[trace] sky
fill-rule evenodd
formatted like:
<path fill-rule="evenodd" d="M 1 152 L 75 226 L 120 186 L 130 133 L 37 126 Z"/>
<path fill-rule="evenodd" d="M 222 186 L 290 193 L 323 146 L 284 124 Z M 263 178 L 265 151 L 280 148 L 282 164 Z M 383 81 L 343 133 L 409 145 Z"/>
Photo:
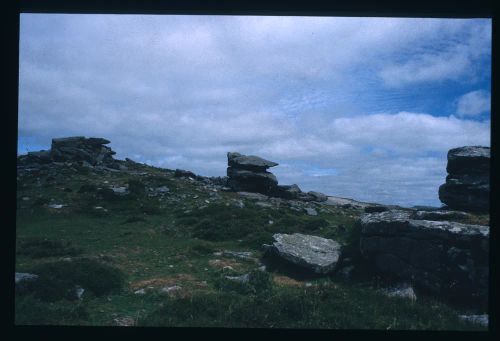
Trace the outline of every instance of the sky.
<path fill-rule="evenodd" d="M 109 139 L 118 159 L 130 158 L 135 161 L 171 169 L 182 168 L 206 176 L 225 176 L 229 151 L 258 156 L 280 163 L 271 170 L 281 185 L 298 184 L 303 191 L 315 190 L 331 195 L 384 204 L 441 206 L 437 191 L 446 178 L 446 156 L 449 149 L 467 145 L 490 146 L 491 48 L 491 19 L 370 18 L 329 17 L 50 14 L 20 14 L 18 154 L 50 148 L 51 138 L 71 136 L 102 137 Z"/>

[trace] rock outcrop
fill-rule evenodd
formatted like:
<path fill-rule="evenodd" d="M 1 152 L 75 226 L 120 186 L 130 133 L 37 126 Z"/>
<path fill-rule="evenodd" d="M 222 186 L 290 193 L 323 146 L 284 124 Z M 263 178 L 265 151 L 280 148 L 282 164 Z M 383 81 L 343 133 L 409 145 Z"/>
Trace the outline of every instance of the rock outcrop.
<path fill-rule="evenodd" d="M 405 211 L 385 211 L 387 212 L 364 214 L 361 219 L 361 229 L 360 248 L 361 254 L 381 272 L 401 279 L 411 281 L 420 287 L 434 293 L 451 297 L 460 297 L 487 302 L 489 270 L 488 260 L 489 246 L 489 226 L 473 225 L 447 221 L 416 220 L 411 212 Z"/>
<path fill-rule="evenodd" d="M 228 162 L 227 174 L 228 178 L 228 186 L 236 191 L 242 191 L 255 192 L 265 194 L 271 193 L 276 186 L 278 182 L 275 176 L 266 170 L 279 164 L 261 158 L 256 156 L 247 156 L 234 152 L 227 152 Z"/>
<path fill-rule="evenodd" d="M 280 258 L 318 274 L 326 274 L 335 271 L 341 254 L 341 248 L 340 244 L 333 240 L 315 236 L 296 233 L 293 234 L 278 234 L 272 235 L 275 241 L 272 246 L 268 246 L 267 252 L 272 255 Z"/>
<path fill-rule="evenodd" d="M 112 156 L 116 154 L 111 148 L 106 146 L 110 141 L 103 138 L 86 138 L 82 136 L 74 136 L 76 137 L 56 138 L 52 139 L 51 149 L 34 152 L 30 152 L 26 155 L 19 157 L 19 162 L 29 164 L 46 164 L 54 162 L 75 162 L 85 166 L 93 167 L 94 166 L 104 166 L 112 168 L 119 168 Z"/>
<path fill-rule="evenodd" d="M 304 194 L 297 184 L 289 185 L 278 185 L 278 181 L 275 175 L 267 170 L 279 164 L 253 155 L 248 156 L 233 152 L 228 152 L 227 184 L 232 190 L 237 191 L 260 193 L 270 196 L 291 200 L 312 201 L 323 202 L 329 198 L 325 194 L 312 191 Z"/>
<path fill-rule="evenodd" d="M 440 186 L 439 191 L 439 199 L 450 208 L 467 211 L 489 211 L 490 177 L 490 148 L 478 146 L 467 146 L 449 150 L 448 154 L 448 158 L 446 183 Z"/>

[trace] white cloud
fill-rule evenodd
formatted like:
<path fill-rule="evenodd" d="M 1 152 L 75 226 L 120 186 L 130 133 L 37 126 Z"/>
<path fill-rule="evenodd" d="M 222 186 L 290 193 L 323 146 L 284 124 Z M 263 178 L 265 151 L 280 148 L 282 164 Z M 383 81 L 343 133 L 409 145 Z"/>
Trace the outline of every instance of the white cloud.
<path fill-rule="evenodd" d="M 447 149 L 469 144 L 489 144 L 489 121 L 478 122 L 452 117 L 436 117 L 429 114 L 399 111 L 416 111 L 410 90 L 403 96 L 395 92 L 380 94 L 382 84 L 396 86 L 448 79 L 464 82 L 465 76 L 490 72 L 478 60 L 488 55 L 491 38 L 491 20 L 435 19 L 193 16 L 64 15 L 21 14 L 20 50 L 19 135 L 49 146 L 51 137 L 78 135 L 107 137 L 119 158 L 127 157 L 169 168 L 185 168 L 204 175 L 225 175 L 227 151 L 258 155 L 280 163 L 273 171 L 282 184 L 297 183 L 306 190 L 314 190 L 366 200 L 393 202 L 436 202 L 438 183 L 444 181 Z M 392 103 L 391 109 L 378 109 L 384 100 Z"/>
<path fill-rule="evenodd" d="M 476 116 L 482 113 L 491 111 L 490 110 L 491 95 L 489 91 L 481 90 L 476 90 L 463 95 L 459 98 L 457 106 L 457 115 L 462 117 L 467 116 Z"/>
<path fill-rule="evenodd" d="M 489 65 L 481 65 L 480 61 L 491 52 L 491 25 L 483 23 L 463 31 L 460 37 L 455 30 L 461 26 L 450 27 L 446 32 L 442 32 L 444 39 L 435 42 L 433 48 L 414 49 L 409 53 L 405 49 L 401 52 L 403 60 L 398 62 L 390 62 L 380 70 L 379 76 L 387 87 L 398 87 L 418 84 L 425 82 L 437 82 L 451 80 L 455 81 L 464 77 L 469 77 L 469 81 L 474 81 L 479 73 L 489 69 Z M 428 43 L 435 39 L 430 37 L 426 39 Z M 456 41 L 457 37 L 461 41 Z"/>

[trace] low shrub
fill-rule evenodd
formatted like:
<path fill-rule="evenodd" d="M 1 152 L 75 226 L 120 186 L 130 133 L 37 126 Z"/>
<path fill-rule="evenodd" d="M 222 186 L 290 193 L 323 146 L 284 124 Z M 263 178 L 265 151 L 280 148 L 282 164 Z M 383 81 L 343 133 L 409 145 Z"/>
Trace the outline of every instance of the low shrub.
<path fill-rule="evenodd" d="M 17 254 L 24 255 L 34 258 L 52 257 L 59 256 L 74 256 L 82 253 L 84 251 L 80 248 L 72 246 L 70 242 L 59 240 L 52 240 L 40 238 L 26 238 L 28 239 L 23 239 L 18 242 L 17 250 Z"/>
<path fill-rule="evenodd" d="M 34 296 L 44 301 L 55 301 L 63 298 L 70 299 L 76 299 L 75 288 L 79 286 L 89 291 L 98 296 L 120 291 L 124 284 L 124 274 L 118 269 L 111 266 L 92 259 L 87 259 L 86 258 L 69 261 L 61 261 L 39 264 L 32 267 L 28 272 L 40 276 L 34 283 Z"/>
<path fill-rule="evenodd" d="M 57 325 L 82 322 L 89 318 L 88 312 L 82 304 L 62 301 L 57 304 L 48 303 L 38 300 L 32 295 L 28 295 L 24 296 L 20 295 L 15 295 L 15 325 Z"/>

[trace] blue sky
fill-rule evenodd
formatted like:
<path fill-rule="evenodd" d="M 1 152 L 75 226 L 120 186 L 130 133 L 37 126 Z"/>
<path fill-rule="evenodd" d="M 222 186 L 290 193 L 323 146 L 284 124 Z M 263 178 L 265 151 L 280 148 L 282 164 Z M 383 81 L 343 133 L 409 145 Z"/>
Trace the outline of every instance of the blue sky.
<path fill-rule="evenodd" d="M 20 32 L 19 132 L 18 153 L 50 148 L 51 138 L 77 135 L 106 137 L 119 158 L 128 158 L 166 168 L 183 168 L 208 176 L 225 175 L 228 150 L 257 155 L 280 163 L 273 170 L 281 184 L 298 184 L 301 188 L 359 200 L 404 205 L 440 205 L 437 192 L 446 175 L 446 153 L 451 148 L 467 145 L 490 145 L 491 19 L 427 19 L 393 18 L 208 16 L 22 14 Z"/>

